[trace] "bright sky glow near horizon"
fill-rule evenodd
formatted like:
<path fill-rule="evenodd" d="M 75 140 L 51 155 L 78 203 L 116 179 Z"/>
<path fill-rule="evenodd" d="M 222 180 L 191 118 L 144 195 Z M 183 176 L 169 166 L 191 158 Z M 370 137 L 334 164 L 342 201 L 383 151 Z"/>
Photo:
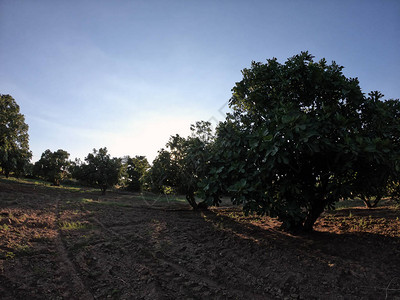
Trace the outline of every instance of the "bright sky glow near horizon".
<path fill-rule="evenodd" d="M 317 60 L 324 58 L 344 66 L 344 75 L 359 78 L 363 93 L 379 89 L 387 98 L 400 98 L 400 1 L 393 0 L 370 1 L 366 0 L 354 1 L 264 1 L 260 0 L 182 1 L 112 1 L 94 0 L 72 1 L 44 1 L 0 0 L 0 93 L 12 95 L 19 105 L 29 127 L 30 144 L 36 162 L 43 151 L 63 149 L 71 153 L 71 159 L 78 157 L 82 159 L 94 148 L 107 147 L 112 156 L 146 155 L 151 162 L 168 140 L 169 136 L 178 133 L 184 136 L 189 135 L 189 126 L 199 120 L 222 120 L 234 84 L 241 79 L 241 70 L 250 66 L 251 60 L 265 62 L 267 58 L 277 57 L 282 64 L 290 57 L 307 49 Z"/>

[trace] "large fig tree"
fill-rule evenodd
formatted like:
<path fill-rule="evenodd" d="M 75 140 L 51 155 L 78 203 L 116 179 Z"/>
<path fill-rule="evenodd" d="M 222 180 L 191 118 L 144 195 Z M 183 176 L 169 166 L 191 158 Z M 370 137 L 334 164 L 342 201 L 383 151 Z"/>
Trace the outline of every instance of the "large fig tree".
<path fill-rule="evenodd" d="M 369 195 L 375 187 L 376 191 L 398 168 L 399 161 L 398 136 L 398 129 L 372 130 L 367 121 L 371 119 L 371 114 L 381 114 L 374 117 L 390 117 L 380 109 L 371 110 L 380 105 L 367 105 L 371 102 L 378 101 L 375 97 L 365 97 L 361 90 L 357 79 L 344 77 L 342 67 L 333 62 L 329 65 L 324 58 L 316 63 L 307 51 L 289 58 L 283 65 L 274 58 L 265 63 L 253 62 L 251 68 L 242 70 L 243 79 L 234 86 L 230 104 L 233 111 L 217 130 L 217 135 L 208 163 L 209 171 L 201 183 L 203 195 L 209 203 L 217 204 L 221 195 L 229 195 L 234 203 L 243 205 L 245 212 L 256 212 L 260 214 L 267 214 L 282 221 L 283 228 L 294 231 L 310 231 L 317 219 L 326 207 L 332 207 L 339 199 L 351 196 L 355 192 Z M 367 180 L 371 176 L 386 176 L 381 180 Z M 369 185 L 368 189 L 359 188 L 365 184 Z M 392 126 L 395 122 L 388 121 Z"/>

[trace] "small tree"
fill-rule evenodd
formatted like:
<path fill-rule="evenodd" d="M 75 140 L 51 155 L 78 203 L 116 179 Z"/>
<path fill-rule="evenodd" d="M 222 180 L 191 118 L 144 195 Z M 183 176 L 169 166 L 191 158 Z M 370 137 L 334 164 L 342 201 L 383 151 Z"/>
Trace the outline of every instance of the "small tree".
<path fill-rule="evenodd" d="M 73 176 L 80 181 L 87 184 L 94 186 L 98 186 L 101 190 L 102 194 L 104 195 L 107 189 L 118 183 L 120 177 L 122 165 L 121 164 L 121 160 L 117 158 L 111 158 L 107 152 L 107 148 L 100 148 L 99 150 L 93 149 L 93 153 L 89 153 L 85 159 L 85 163 L 80 164 L 74 164 L 73 171 Z"/>
<path fill-rule="evenodd" d="M 359 196 L 364 202 L 367 208 L 371 208 L 376 207 L 381 199 L 386 195 L 390 196 L 393 189 L 393 182 L 400 178 L 399 173 L 400 134 L 400 102 L 396 100 L 381 101 L 384 95 L 377 91 L 369 93 L 362 106 L 361 112 L 362 122 L 362 135 L 366 137 L 369 144 L 364 147 L 369 150 L 367 154 L 371 152 L 376 155 L 366 155 L 360 152 L 358 162 L 355 166 L 355 176 L 352 190 L 353 196 Z M 383 142 L 387 144 L 386 152 L 378 164 L 373 161 L 379 153 L 376 148 L 375 142 Z"/>
<path fill-rule="evenodd" d="M 192 135 L 186 138 L 177 135 L 171 136 L 166 146 L 168 150 L 162 149 L 157 156 L 149 173 L 150 174 L 154 185 L 157 189 L 162 191 L 166 186 L 171 188 L 177 192 L 185 195 L 187 200 L 194 209 L 203 208 L 207 207 L 204 202 L 197 204 L 195 196 L 198 190 L 198 185 L 205 172 L 206 161 L 208 151 L 213 139 L 211 124 L 208 122 L 201 121 L 191 126 Z"/>
<path fill-rule="evenodd" d="M 180 193 L 185 194 L 187 200 L 194 209 L 207 208 L 208 205 L 204 201 L 199 203 L 196 202 L 195 196 L 198 192 L 200 180 L 204 177 L 206 170 L 206 164 L 212 142 L 214 138 L 211 128 L 211 123 L 203 121 L 200 121 L 191 126 L 192 135 L 186 138 L 183 138 L 178 135 L 172 136 L 167 145 L 171 151 L 171 154 L 174 162 L 177 166 L 177 189 Z"/>
<path fill-rule="evenodd" d="M 14 99 L 9 95 L 0 95 L 0 165 L 7 178 L 11 172 L 15 172 L 17 176 L 24 173 L 25 166 L 29 163 L 32 155 L 29 149 L 29 143 L 28 126 L 25 122 L 24 115 L 20 113 L 20 108 Z"/>
<path fill-rule="evenodd" d="M 70 162 L 68 159 L 70 154 L 66 151 L 60 149 L 54 152 L 52 152 L 48 149 L 42 153 L 40 160 L 35 163 L 34 168 L 34 175 L 37 176 L 43 177 L 54 185 L 59 186 L 61 181 L 67 177 L 69 173 L 68 172 L 68 167 L 70 166 Z"/>
<path fill-rule="evenodd" d="M 171 191 L 176 186 L 177 178 L 177 168 L 176 164 L 172 160 L 170 152 L 162 148 L 158 151 L 158 155 L 153 161 L 152 165 L 149 171 L 145 177 L 145 181 L 148 186 L 150 186 L 151 191 L 157 193 L 167 193 L 167 191 Z"/>
<path fill-rule="evenodd" d="M 123 163 L 123 183 L 128 190 L 137 192 L 141 191 L 144 177 L 150 166 L 145 156 L 137 156 L 133 157 L 127 156 L 122 159 Z"/>
<path fill-rule="evenodd" d="M 317 219 L 326 207 L 332 207 L 337 200 L 351 196 L 353 192 L 364 192 L 355 186 L 370 184 L 369 191 L 380 188 L 387 179 L 368 181 L 364 179 L 375 176 L 378 169 L 380 177 L 385 168 L 391 165 L 390 172 L 399 167 L 398 131 L 384 124 L 385 131 L 367 131 L 365 106 L 369 101 L 362 93 L 357 79 L 347 78 L 342 73 L 343 68 L 334 62 L 330 65 L 323 59 L 316 63 L 308 52 L 303 52 L 281 64 L 275 59 L 268 60 L 266 64 L 253 62 L 250 69 L 242 70 L 243 79 L 235 85 L 230 103 L 234 111 L 217 130 L 217 138 L 213 148 L 209 171 L 202 183 L 205 198 L 211 203 L 219 202 L 219 196 L 223 194 L 229 195 L 234 203 L 243 205 L 245 212 L 255 212 L 277 217 L 282 221 L 283 228 L 293 231 L 301 230 L 310 231 Z M 389 117 L 371 106 L 372 112 L 379 118 Z M 391 116 L 389 123 L 396 124 Z"/>

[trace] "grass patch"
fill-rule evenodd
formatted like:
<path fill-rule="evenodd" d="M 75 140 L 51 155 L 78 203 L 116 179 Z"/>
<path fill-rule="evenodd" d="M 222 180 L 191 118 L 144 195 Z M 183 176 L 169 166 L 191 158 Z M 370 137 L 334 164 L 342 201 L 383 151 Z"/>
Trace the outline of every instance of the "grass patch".
<path fill-rule="evenodd" d="M 141 193 L 140 196 L 135 197 L 136 199 L 141 200 L 148 202 L 154 203 L 158 202 L 165 203 L 174 202 L 187 203 L 186 197 L 182 195 L 168 194 L 170 195 L 163 194 L 143 193 Z"/>
<path fill-rule="evenodd" d="M 34 253 L 33 250 L 34 249 L 30 247 L 30 245 L 25 244 L 25 245 L 12 242 L 12 243 L 9 244 L 8 247 L 10 251 L 5 252 L 1 251 L 0 254 L 0 258 L 2 253 L 3 256 L 4 254 L 4 258 L 9 259 L 13 259 L 17 257 L 31 255 Z"/>
<path fill-rule="evenodd" d="M 124 202 L 114 201 L 104 201 L 96 200 L 88 198 L 80 198 L 68 201 L 67 200 L 67 204 L 75 204 L 73 203 L 79 204 L 83 204 L 99 206 L 114 207 L 132 207 L 132 204 Z"/>
<path fill-rule="evenodd" d="M 354 198 L 356 199 L 347 199 L 339 201 L 335 203 L 335 209 L 338 210 L 350 208 L 357 207 L 363 207 L 365 206 L 364 202 L 360 199 L 358 198 Z"/>
<path fill-rule="evenodd" d="M 35 232 L 33 237 L 29 240 L 33 242 L 44 243 L 48 243 L 52 240 L 49 237 L 38 234 L 40 233 Z"/>
<path fill-rule="evenodd" d="M 22 178 L 18 178 L 12 177 L 6 178 L 4 177 L 0 179 L 0 180 L 6 183 L 9 182 L 13 182 L 20 183 L 37 185 L 46 186 L 50 186 L 50 183 L 43 180 L 38 179 Z"/>
<path fill-rule="evenodd" d="M 18 183 L 23 184 L 34 185 L 44 187 L 55 190 L 63 190 L 72 192 L 89 193 L 95 192 L 98 193 L 99 191 L 98 189 L 81 186 L 74 185 L 62 184 L 59 186 L 55 186 L 51 184 L 51 183 L 44 180 L 39 179 L 23 178 L 18 178 L 12 177 L 6 178 L 3 176 L 0 177 L 0 182 L 9 183 Z"/>
<path fill-rule="evenodd" d="M 14 259 L 16 255 L 14 254 L 16 253 L 14 253 L 10 251 L 6 253 L 5 256 L 6 259 Z"/>
<path fill-rule="evenodd" d="M 341 200 L 335 203 L 335 209 L 338 210 L 350 208 L 361 207 L 366 207 L 365 203 L 359 198 L 357 197 L 353 199 L 349 199 Z M 380 200 L 377 206 L 378 207 L 393 205 L 393 200 L 392 200 L 389 198 L 384 198 Z M 375 199 L 372 199 L 372 203 L 373 201 Z"/>
<path fill-rule="evenodd" d="M 15 251 L 19 253 L 20 254 L 31 254 L 29 253 L 33 250 L 27 245 L 21 245 L 17 244 L 15 248 Z"/>
<path fill-rule="evenodd" d="M 0 230 L 8 231 L 9 230 L 9 226 L 6 224 L 2 224 L 4 225 L 0 225 Z"/>
<path fill-rule="evenodd" d="M 69 222 L 66 221 L 58 223 L 61 230 L 78 230 L 89 229 L 93 226 L 92 225 L 88 223 L 78 222 L 80 221 L 74 222 Z"/>
<path fill-rule="evenodd" d="M 98 201 L 97 204 L 104 205 L 104 206 L 119 207 L 132 207 L 132 205 L 128 203 L 114 202 L 106 202 Z"/>

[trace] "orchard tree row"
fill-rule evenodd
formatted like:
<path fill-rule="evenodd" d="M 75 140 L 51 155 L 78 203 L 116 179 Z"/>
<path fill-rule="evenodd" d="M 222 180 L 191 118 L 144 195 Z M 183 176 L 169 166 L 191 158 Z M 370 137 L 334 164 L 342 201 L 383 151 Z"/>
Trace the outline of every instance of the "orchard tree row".
<path fill-rule="evenodd" d="M 47 150 L 33 168 L 33 173 L 57 184 L 66 176 L 71 176 L 83 183 L 100 187 L 103 192 L 110 186 L 117 184 L 135 191 L 146 189 L 160 193 L 182 193 L 194 209 L 205 208 L 212 205 L 219 205 L 223 196 L 230 198 L 234 204 L 242 205 L 246 213 L 267 214 L 280 220 L 284 229 L 295 231 L 310 231 L 320 214 L 327 208 L 332 208 L 338 200 L 358 197 L 362 199 L 368 207 L 376 206 L 382 198 L 388 196 L 399 199 L 400 161 L 400 103 L 398 99 L 385 100 L 380 92 L 374 91 L 365 96 L 362 92 L 357 78 L 348 78 L 342 73 L 343 67 L 333 62 L 329 65 L 325 59 L 314 61 L 314 57 L 306 51 L 289 58 L 283 65 L 274 58 L 265 63 L 253 62 L 250 68 L 242 70 L 243 79 L 235 84 L 229 104 L 232 110 L 213 132 L 210 122 L 199 121 L 191 127 L 192 133 L 189 137 L 171 136 L 165 149 L 161 149 L 150 167 L 145 157 L 111 158 L 104 148 L 89 154 L 84 161 L 68 162 L 68 153 L 62 150 L 55 152 Z M 30 160 L 27 138 L 27 128 L 16 104 L 10 96 L 2 96 L 2 114 L 14 110 L 9 127 L 2 119 L 0 140 L 1 154 L 1 166 L 6 176 L 11 172 L 21 173 L 21 167 Z M 9 135 L 16 143 L 10 143 L 5 133 L 17 123 L 22 127 Z"/>
<path fill-rule="evenodd" d="M 32 154 L 29 148 L 29 142 L 28 127 L 17 103 L 10 95 L 0 95 L 0 170 L 7 178 L 11 174 L 17 177 L 23 176 L 41 178 L 46 180 L 57 186 L 63 181 L 67 179 L 76 179 L 82 184 L 90 186 L 98 186 L 104 195 L 106 189 L 118 184 L 122 187 L 132 191 L 140 191 L 142 184 L 143 176 L 150 167 L 146 157 L 142 156 L 117 158 L 111 158 L 107 152 L 107 148 L 93 149 L 93 153 L 89 153 L 84 162 L 81 162 L 78 158 L 73 161 L 68 160 L 70 155 L 67 151 L 60 149 L 54 152 L 49 149 L 42 153 L 41 158 L 34 165 L 30 162 Z"/>
<path fill-rule="evenodd" d="M 108 153 L 107 148 L 100 148 L 99 150 L 93 149 L 93 152 L 88 154 L 83 163 L 79 158 L 72 161 L 69 160 L 69 153 L 61 149 L 54 152 L 47 150 L 43 153 L 40 159 L 31 167 L 32 173 L 32 177 L 42 178 L 57 186 L 63 181 L 73 183 L 70 179 L 76 179 L 81 185 L 98 187 L 104 195 L 107 189 L 116 185 L 121 188 L 131 191 L 139 192 L 142 187 L 142 183 L 145 175 L 150 166 L 145 156 L 137 156 L 133 158 L 129 156 L 121 158 L 112 158 Z"/>

